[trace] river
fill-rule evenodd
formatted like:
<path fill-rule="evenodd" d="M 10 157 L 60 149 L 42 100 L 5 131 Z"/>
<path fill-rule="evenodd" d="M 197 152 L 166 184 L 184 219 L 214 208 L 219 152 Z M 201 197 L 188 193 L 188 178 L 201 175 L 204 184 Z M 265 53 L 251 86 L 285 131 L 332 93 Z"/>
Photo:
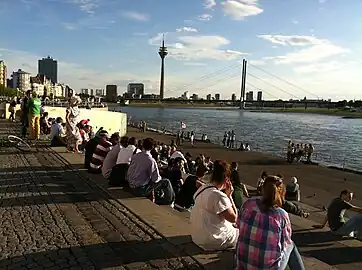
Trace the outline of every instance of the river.
<path fill-rule="evenodd" d="M 126 113 L 134 120 L 145 120 L 150 126 L 158 128 L 164 127 L 167 129 L 177 131 L 180 127 L 180 122 L 184 122 L 187 126 L 187 131 L 192 130 L 196 132 L 196 137 L 200 138 L 205 132 L 212 141 L 220 143 L 225 131 L 234 130 L 237 135 L 237 140 L 251 145 L 252 150 L 264 152 L 284 157 L 288 139 L 296 143 L 312 143 L 315 147 L 314 160 L 325 164 L 362 171 L 362 119 L 344 119 L 340 117 L 314 114 L 252 112 L 237 110 L 201 109 L 189 108 L 182 109 L 176 108 L 153 108 L 131 107 L 121 107 L 121 111 Z"/>

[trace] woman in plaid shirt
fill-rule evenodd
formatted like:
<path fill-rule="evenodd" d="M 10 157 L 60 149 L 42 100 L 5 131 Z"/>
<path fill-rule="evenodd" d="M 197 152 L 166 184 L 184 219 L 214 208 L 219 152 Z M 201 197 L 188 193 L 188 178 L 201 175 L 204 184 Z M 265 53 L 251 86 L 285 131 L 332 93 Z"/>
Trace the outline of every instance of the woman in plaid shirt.
<path fill-rule="evenodd" d="M 239 236 L 236 251 L 236 270 L 260 270 L 264 269 L 283 270 L 288 265 L 291 270 L 304 270 L 304 266 L 300 255 L 294 243 L 291 238 L 292 232 L 290 220 L 286 211 L 282 209 L 282 205 L 285 193 L 285 188 L 281 179 L 276 176 L 268 176 L 265 180 L 262 190 L 262 197 L 248 199 L 240 209 L 237 225 L 239 229 Z"/>

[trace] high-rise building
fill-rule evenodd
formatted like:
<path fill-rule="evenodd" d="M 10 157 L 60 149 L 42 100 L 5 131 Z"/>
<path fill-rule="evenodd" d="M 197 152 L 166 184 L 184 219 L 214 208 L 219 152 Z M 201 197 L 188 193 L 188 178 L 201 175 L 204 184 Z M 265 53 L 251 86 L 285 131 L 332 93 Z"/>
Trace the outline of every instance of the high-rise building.
<path fill-rule="evenodd" d="M 250 91 L 246 93 L 246 101 L 253 101 L 254 97 L 253 99 L 253 91 Z"/>
<path fill-rule="evenodd" d="M 198 100 L 199 99 L 198 94 L 193 94 L 191 97 L 192 100 Z"/>
<path fill-rule="evenodd" d="M 143 83 L 129 83 L 127 88 L 127 92 L 129 95 L 142 96 L 144 95 L 144 88 L 145 88 Z"/>
<path fill-rule="evenodd" d="M 257 94 L 257 101 L 262 101 L 263 100 L 262 95 L 262 91 L 258 91 Z"/>
<path fill-rule="evenodd" d="M 91 89 L 81 89 L 81 94 L 88 95 L 89 95 L 89 90 Z"/>
<path fill-rule="evenodd" d="M 14 71 L 12 75 L 13 83 L 13 88 L 16 89 L 18 88 L 19 90 L 24 91 L 31 90 L 31 86 L 30 79 L 31 76 L 30 73 L 28 73 L 19 69 L 19 70 L 15 72 Z"/>
<path fill-rule="evenodd" d="M 58 81 L 58 70 L 57 61 L 52 58 L 49 56 L 46 58 L 44 58 L 40 60 L 38 60 L 38 74 L 43 75 L 44 75 L 50 79 L 53 83 L 57 83 Z"/>
<path fill-rule="evenodd" d="M 4 61 L 0 60 L 0 85 L 2 85 L 6 87 L 7 87 L 7 68 Z"/>
<path fill-rule="evenodd" d="M 110 102 L 117 102 L 117 96 L 118 98 L 117 89 L 117 85 L 106 85 L 106 100 Z"/>
<path fill-rule="evenodd" d="M 233 93 L 231 97 L 232 102 L 233 101 L 236 101 L 236 95 Z"/>
<path fill-rule="evenodd" d="M 220 94 L 215 94 L 215 100 L 220 100 Z"/>
<path fill-rule="evenodd" d="M 206 96 L 206 100 L 210 101 L 211 99 L 211 94 L 209 94 Z"/>
<path fill-rule="evenodd" d="M 104 96 L 104 89 L 97 89 L 95 90 L 96 96 Z"/>

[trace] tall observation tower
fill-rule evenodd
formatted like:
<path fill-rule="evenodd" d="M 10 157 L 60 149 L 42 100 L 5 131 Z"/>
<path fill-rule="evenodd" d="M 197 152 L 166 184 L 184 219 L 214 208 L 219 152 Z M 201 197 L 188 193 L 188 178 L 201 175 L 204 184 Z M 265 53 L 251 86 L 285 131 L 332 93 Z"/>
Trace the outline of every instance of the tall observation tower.
<path fill-rule="evenodd" d="M 168 54 L 167 49 L 167 47 L 165 47 L 164 37 L 163 35 L 162 44 L 162 45 L 159 50 L 159 55 L 161 58 L 161 71 L 160 88 L 160 100 L 162 101 L 164 98 L 164 63 L 165 58 Z"/>

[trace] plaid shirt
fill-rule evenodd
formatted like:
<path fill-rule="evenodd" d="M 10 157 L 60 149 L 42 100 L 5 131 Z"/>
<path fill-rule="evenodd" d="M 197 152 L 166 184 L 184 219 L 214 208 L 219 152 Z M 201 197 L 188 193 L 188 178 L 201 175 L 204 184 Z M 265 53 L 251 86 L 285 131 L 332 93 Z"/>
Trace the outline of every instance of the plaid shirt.
<path fill-rule="evenodd" d="M 239 237 L 236 250 L 236 269 L 243 270 L 279 269 L 280 263 L 287 247 L 292 244 L 291 235 L 292 234 L 291 225 L 287 212 L 281 208 L 271 210 L 267 213 L 260 210 L 261 201 L 260 198 L 252 198 L 245 202 L 240 210 L 240 214 L 238 218 L 237 225 L 239 229 Z"/>

